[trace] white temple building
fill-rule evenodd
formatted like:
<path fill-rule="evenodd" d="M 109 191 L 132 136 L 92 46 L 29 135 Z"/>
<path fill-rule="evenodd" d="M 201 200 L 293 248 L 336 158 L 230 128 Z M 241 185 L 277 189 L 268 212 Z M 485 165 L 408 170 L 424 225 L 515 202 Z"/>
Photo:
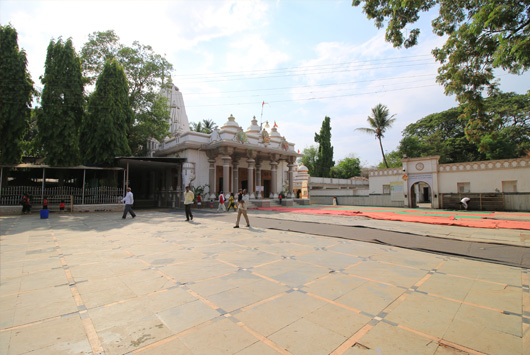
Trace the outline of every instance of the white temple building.
<path fill-rule="evenodd" d="M 222 126 L 207 134 L 190 130 L 182 93 L 174 85 L 162 93 L 167 97 L 170 108 L 170 135 L 161 142 L 153 139 L 148 143 L 148 156 L 152 158 L 151 162 L 168 162 L 175 163 L 159 182 L 158 185 L 169 191 L 182 191 L 185 186 L 204 186 L 207 198 L 214 199 L 220 192 L 224 194 L 237 193 L 239 189 L 247 189 L 251 199 L 276 198 L 280 192 L 286 192 L 286 198 L 293 197 L 296 160 L 301 155 L 296 152 L 294 143 L 289 142 L 274 126 L 269 130 L 260 126 L 255 117 L 249 119 L 246 128 L 236 121 L 236 118 L 230 115 Z M 140 159 L 134 159 L 137 165 Z"/>

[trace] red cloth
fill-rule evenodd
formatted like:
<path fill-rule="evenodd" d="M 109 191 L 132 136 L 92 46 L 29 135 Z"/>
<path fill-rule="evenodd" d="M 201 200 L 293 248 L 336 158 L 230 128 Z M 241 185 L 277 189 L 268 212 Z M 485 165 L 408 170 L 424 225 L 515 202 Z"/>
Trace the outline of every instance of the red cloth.
<path fill-rule="evenodd" d="M 346 215 L 347 216 L 362 216 L 374 219 L 399 221 L 421 223 L 441 225 L 448 225 L 479 228 L 492 228 L 513 229 L 530 230 L 530 222 L 524 221 L 520 221 L 493 219 L 471 219 L 465 218 L 457 219 L 453 216 L 444 217 L 427 215 L 413 215 L 399 214 L 391 212 L 347 211 L 349 210 L 305 208 L 290 208 L 262 207 L 256 209 L 264 210 L 312 214 Z M 438 212 L 442 213 L 443 211 Z"/>

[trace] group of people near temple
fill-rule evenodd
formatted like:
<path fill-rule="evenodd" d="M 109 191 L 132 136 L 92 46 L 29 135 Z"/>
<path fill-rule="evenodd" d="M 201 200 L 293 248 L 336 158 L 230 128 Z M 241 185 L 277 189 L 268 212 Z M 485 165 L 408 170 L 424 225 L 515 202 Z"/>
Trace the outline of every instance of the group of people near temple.
<path fill-rule="evenodd" d="M 226 199 L 224 194 L 221 191 L 218 198 L 219 205 L 217 211 L 219 212 L 223 211 L 225 212 L 230 211 L 230 207 L 231 208 L 238 211 L 235 228 L 239 228 L 239 223 L 242 214 L 247 223 L 247 227 L 250 227 L 250 224 L 247 213 L 247 208 L 249 201 L 249 197 L 245 188 L 239 191 L 237 198 L 237 208 L 235 202 L 235 197 L 233 193 L 230 194 L 228 200 L 228 210 L 226 204 Z M 193 215 L 191 211 L 191 207 L 194 202 L 195 197 L 193 193 L 187 185 L 186 187 L 186 191 L 184 194 L 184 203 L 185 207 L 186 221 L 193 220 Z M 197 197 L 197 206 L 202 206 L 202 200 L 200 194 Z"/>
<path fill-rule="evenodd" d="M 247 207 L 249 203 L 249 197 L 245 188 L 239 191 L 237 198 L 237 208 L 235 204 L 235 197 L 233 193 L 230 194 L 228 201 L 228 211 L 232 208 L 238 211 L 236 222 L 234 228 L 239 228 L 239 224 L 242 214 L 247 224 L 247 227 L 251 227 L 247 213 Z M 191 208 L 195 201 L 195 196 L 188 186 L 186 186 L 186 190 L 184 194 L 184 202 L 186 221 L 190 221 L 193 220 L 193 216 Z M 127 194 L 119 203 L 125 203 L 125 206 L 122 219 L 126 219 L 128 213 L 134 218 L 137 217 L 132 208 L 134 201 L 133 194 L 130 187 L 127 187 Z M 219 203 L 218 212 L 223 211 L 227 211 L 225 197 L 221 191 L 219 198 Z M 202 206 L 202 199 L 199 194 L 197 197 L 197 206 Z"/>

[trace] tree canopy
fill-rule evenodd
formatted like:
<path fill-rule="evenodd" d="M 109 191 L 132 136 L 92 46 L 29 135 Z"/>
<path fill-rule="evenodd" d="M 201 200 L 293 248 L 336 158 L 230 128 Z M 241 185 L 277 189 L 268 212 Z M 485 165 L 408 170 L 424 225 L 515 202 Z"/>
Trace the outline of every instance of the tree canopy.
<path fill-rule="evenodd" d="M 352 177 L 361 175 L 361 167 L 360 160 L 353 155 L 349 156 L 338 162 L 335 166 L 331 168 L 331 177 L 337 178 L 348 179 Z"/>
<path fill-rule="evenodd" d="M 122 66 L 115 60 L 110 60 L 105 65 L 103 71 L 97 80 L 95 92 L 91 95 L 88 108 L 88 114 L 85 118 L 81 132 L 80 143 L 84 157 L 84 163 L 102 163 L 113 164 L 115 156 L 125 156 L 130 154 L 127 136 L 128 123 L 131 119 L 132 113 L 129 103 L 127 82 Z"/>
<path fill-rule="evenodd" d="M 315 176 L 315 167 L 318 154 L 318 149 L 316 146 L 312 145 L 312 146 L 303 149 L 303 155 L 300 159 L 299 157 L 299 162 L 306 166 L 308 170 L 308 174 L 311 176 Z"/>
<path fill-rule="evenodd" d="M 191 131 L 204 133 L 208 134 L 212 133 L 216 126 L 215 122 L 213 120 L 205 119 L 203 121 L 199 122 L 191 122 L 189 127 Z"/>
<path fill-rule="evenodd" d="M 326 116 L 324 120 L 319 134 L 315 133 L 315 142 L 319 144 L 317 158 L 314 167 L 314 172 L 315 176 L 322 177 L 330 177 L 330 173 L 331 169 L 334 165 L 333 156 L 333 148 L 331 144 L 331 131 L 330 118 Z"/>
<path fill-rule="evenodd" d="M 0 163 L 4 163 L 11 164 L 20 162 L 23 148 L 23 139 L 29 127 L 29 123 L 31 112 L 31 105 L 32 97 L 34 92 L 33 85 L 27 66 L 26 54 L 24 50 L 20 50 L 18 46 L 18 36 L 17 31 L 10 25 L 5 26 L 0 26 Z"/>
<path fill-rule="evenodd" d="M 363 11 L 369 19 L 374 19 L 378 28 L 386 27 L 386 40 L 395 46 L 408 48 L 418 44 L 419 28 L 409 29 L 410 25 L 418 21 L 421 13 L 436 9 L 439 15 L 432 22 L 433 32 L 439 36 L 447 37 L 445 44 L 432 52 L 436 60 L 441 64 L 437 81 L 443 85 L 447 95 L 455 94 L 461 104 L 467 103 L 464 113 L 469 122 L 465 129 L 469 138 L 476 142 L 485 133 L 493 132 L 494 128 L 485 113 L 483 91 L 486 90 L 491 94 L 497 91 L 497 82 L 494 75 L 494 69 L 502 69 L 514 74 L 520 74 L 530 69 L 530 2 L 526 0 L 459 0 L 453 1 L 431 0 L 403 1 L 391 0 L 353 0 L 353 6 L 360 6 L 363 2 Z"/>
<path fill-rule="evenodd" d="M 414 123 L 408 125 L 403 132 L 403 137 L 400 143 L 398 156 L 405 154 L 409 157 L 417 157 L 435 155 L 440 155 L 440 163 L 448 163 L 494 159 L 506 159 L 524 156 L 530 151 L 530 94 L 518 95 L 514 93 L 503 93 L 485 99 L 485 115 L 489 117 L 494 129 L 491 133 L 483 135 L 477 142 L 470 141 L 464 132 L 466 127 L 469 123 L 462 114 L 466 107 L 452 108 L 442 112 L 429 115 Z"/>
<path fill-rule="evenodd" d="M 520 157 L 530 153 L 530 92 L 524 95 L 518 95 L 514 93 L 503 93 L 485 100 L 485 112 L 491 122 L 492 130 L 481 136 L 477 142 L 479 150 L 485 154 L 487 159 L 503 159 Z"/>
<path fill-rule="evenodd" d="M 142 44 L 136 41 L 129 47 L 120 43 L 119 38 L 115 32 L 111 30 L 103 32 L 94 32 L 89 36 L 89 40 L 82 48 L 81 55 L 85 77 L 92 84 L 101 72 L 107 60 L 115 58 L 123 67 L 128 81 L 129 93 L 129 102 L 134 115 L 129 123 L 129 145 L 133 154 L 137 155 L 146 152 L 143 148 L 148 138 L 155 138 L 161 141 L 169 132 L 169 112 L 166 101 L 160 96 L 160 89 L 171 82 L 170 72 L 173 70 L 173 66 L 162 55 L 155 53 L 151 46 Z"/>
<path fill-rule="evenodd" d="M 43 85 L 41 108 L 38 112 L 37 120 L 38 128 L 38 138 L 45 154 L 47 163 L 54 166 L 71 166 L 79 163 L 79 129 L 83 120 L 85 100 L 80 58 L 76 53 L 70 38 L 65 43 L 60 38 L 56 43 L 53 39 L 48 46 L 44 76 L 40 78 Z"/>

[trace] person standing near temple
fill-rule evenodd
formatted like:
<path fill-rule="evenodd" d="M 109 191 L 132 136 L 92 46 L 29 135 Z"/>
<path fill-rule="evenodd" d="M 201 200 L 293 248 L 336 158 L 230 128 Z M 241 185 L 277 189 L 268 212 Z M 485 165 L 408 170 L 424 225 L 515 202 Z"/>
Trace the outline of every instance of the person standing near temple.
<path fill-rule="evenodd" d="M 186 186 L 186 191 L 184 194 L 184 204 L 185 208 L 186 220 L 187 221 L 193 220 L 193 216 L 191 211 L 191 207 L 193 203 L 194 199 L 194 193 L 190 190 L 189 186 Z"/>
<path fill-rule="evenodd" d="M 219 203 L 218 207 L 217 212 L 221 212 L 222 211 L 226 212 L 225 199 L 222 190 L 219 195 L 219 200 L 218 198 Z"/>
<path fill-rule="evenodd" d="M 133 194 L 130 187 L 128 187 L 127 190 L 126 196 L 120 201 L 125 204 L 125 206 L 123 214 L 122 219 L 126 219 L 127 213 L 131 213 L 132 218 L 133 218 L 137 217 L 132 208 L 132 206 L 134 202 Z"/>
<path fill-rule="evenodd" d="M 22 206 L 22 214 L 31 214 L 31 202 L 30 197 L 28 193 L 24 193 L 24 194 L 21 201 Z"/>
<path fill-rule="evenodd" d="M 247 213 L 247 206 L 249 202 L 249 198 L 247 194 L 247 190 L 245 188 L 240 195 L 239 193 L 238 200 L 238 212 L 237 217 L 236 224 L 233 228 L 239 228 L 239 223 L 241 215 L 243 215 L 247 223 L 247 227 L 251 228 L 250 227 L 249 219 Z"/>
<path fill-rule="evenodd" d="M 232 192 L 229 197 L 229 202 L 227 210 L 227 212 L 231 210 L 230 209 L 231 207 L 234 211 L 236 210 L 236 206 L 234 200 L 235 200 L 234 195 Z"/>

